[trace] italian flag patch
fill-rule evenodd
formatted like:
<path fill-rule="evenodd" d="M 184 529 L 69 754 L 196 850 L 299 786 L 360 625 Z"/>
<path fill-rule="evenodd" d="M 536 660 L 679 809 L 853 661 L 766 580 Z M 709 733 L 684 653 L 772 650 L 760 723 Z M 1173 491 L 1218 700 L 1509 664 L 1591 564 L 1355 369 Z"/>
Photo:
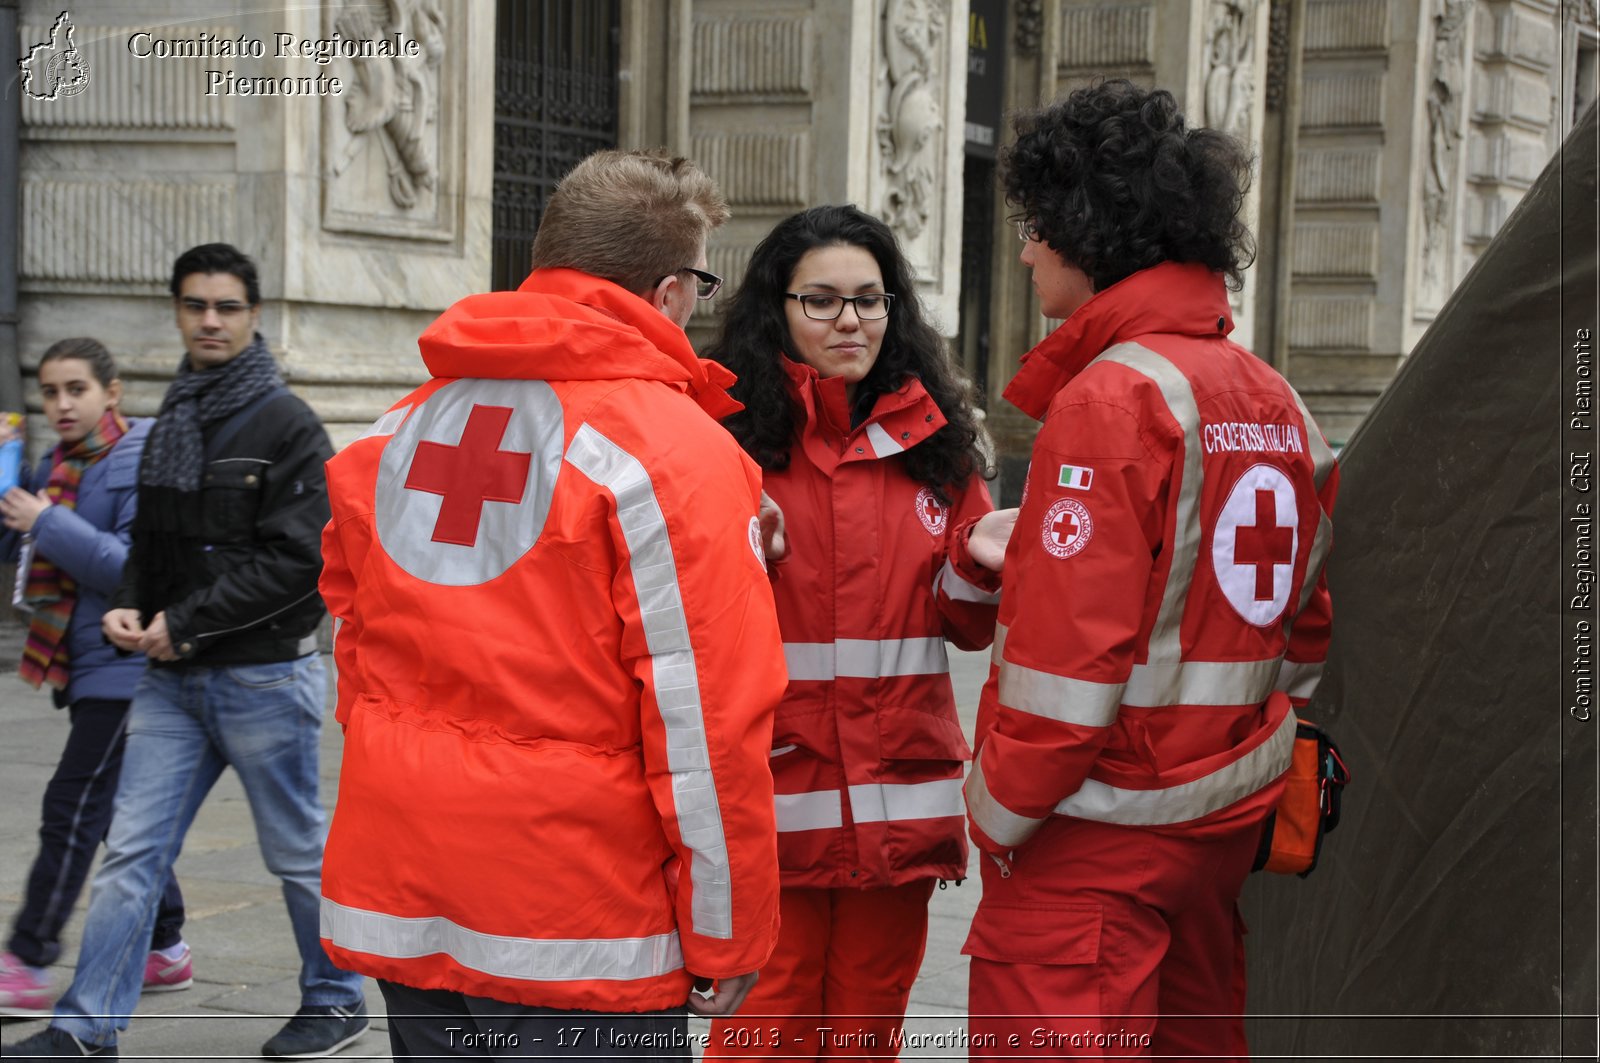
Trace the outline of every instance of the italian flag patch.
<path fill-rule="evenodd" d="M 1078 490 L 1088 491 L 1091 485 L 1094 469 L 1085 467 L 1077 467 L 1063 464 L 1060 468 L 1058 479 L 1058 486 Z"/>

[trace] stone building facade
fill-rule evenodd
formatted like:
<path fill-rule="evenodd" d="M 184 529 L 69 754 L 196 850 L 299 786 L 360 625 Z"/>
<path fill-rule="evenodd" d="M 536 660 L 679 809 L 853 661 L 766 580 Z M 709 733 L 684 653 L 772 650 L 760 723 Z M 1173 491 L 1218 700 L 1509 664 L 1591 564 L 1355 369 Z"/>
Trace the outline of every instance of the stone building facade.
<path fill-rule="evenodd" d="M 431 317 L 463 294 L 519 282 L 540 206 L 559 174 L 594 147 L 664 145 L 695 158 L 722 184 L 736 215 L 710 248 L 711 269 L 736 281 L 754 244 L 778 218 L 812 203 L 852 201 L 890 221 L 917 265 L 923 296 L 979 389 L 1010 483 L 1034 427 L 996 398 L 1023 353 L 1054 324 L 1040 316 L 995 184 L 995 147 L 1005 139 L 1004 113 L 1037 105 L 1101 75 L 1171 88 L 1191 118 L 1247 138 L 1260 160 L 1248 209 L 1260 252 L 1236 303 L 1237 337 L 1286 372 L 1334 439 L 1345 439 L 1595 93 L 1596 0 L 464 0 L 332 0 L 290 7 L 239 0 L 113 0 L 67 8 L 72 37 L 52 36 L 66 0 L 0 0 L 0 67 L 35 54 L 33 77 L 10 82 L 0 110 L 0 240 L 10 252 L 0 266 L 0 406 L 19 401 L 40 351 L 65 334 L 104 338 L 130 368 L 132 411 L 150 413 L 177 359 L 165 274 L 178 250 L 211 239 L 234 241 L 262 264 L 265 330 L 293 385 L 326 419 L 337 444 L 349 439 L 422 375 L 414 339 Z M 335 38 L 409 43 L 401 55 L 318 55 Z M 703 340 L 715 313 L 703 309 L 690 331 Z"/>

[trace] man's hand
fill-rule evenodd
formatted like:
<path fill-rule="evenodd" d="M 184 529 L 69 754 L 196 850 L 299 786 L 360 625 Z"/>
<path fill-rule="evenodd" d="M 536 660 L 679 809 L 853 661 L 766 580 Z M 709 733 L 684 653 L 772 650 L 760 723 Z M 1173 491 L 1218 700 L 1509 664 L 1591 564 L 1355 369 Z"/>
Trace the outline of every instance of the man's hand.
<path fill-rule="evenodd" d="M 0 517 L 8 529 L 24 533 L 30 532 L 39 514 L 52 504 L 47 494 L 43 489 L 34 495 L 19 487 L 12 487 L 0 500 Z"/>
<path fill-rule="evenodd" d="M 973 526 L 968 539 L 968 551 L 975 562 L 985 568 L 998 572 L 1002 569 L 1006 548 L 1018 515 L 1018 508 L 991 511 L 984 516 Z"/>
<path fill-rule="evenodd" d="M 783 513 L 781 509 L 763 489 L 760 500 L 759 515 L 760 530 L 764 555 L 769 560 L 778 561 L 784 559 L 788 554 Z"/>
<path fill-rule="evenodd" d="M 173 648 L 168 630 L 164 612 L 160 612 L 155 616 L 138 641 L 138 649 L 152 659 L 167 662 L 179 660 Z"/>
<path fill-rule="evenodd" d="M 757 981 L 757 971 L 716 980 L 714 992 L 709 998 L 702 996 L 703 992 L 712 989 L 713 983 L 712 979 L 694 976 L 694 988 L 687 1001 L 688 1008 L 699 1015 L 707 1017 L 720 1017 L 730 1015 L 736 1011 Z"/>
<path fill-rule="evenodd" d="M 138 610 L 130 608 L 114 608 L 106 611 L 102 618 L 102 629 L 105 636 L 112 645 L 123 651 L 132 652 L 140 650 L 140 641 L 144 631 Z"/>

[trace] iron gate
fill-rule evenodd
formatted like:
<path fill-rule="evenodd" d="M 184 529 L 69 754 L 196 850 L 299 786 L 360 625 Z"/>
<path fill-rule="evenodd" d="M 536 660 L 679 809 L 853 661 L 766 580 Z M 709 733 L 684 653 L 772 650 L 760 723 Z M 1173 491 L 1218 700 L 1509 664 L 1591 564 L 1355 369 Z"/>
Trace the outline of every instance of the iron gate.
<path fill-rule="evenodd" d="M 492 287 L 497 290 L 513 289 L 527 276 L 533 240 L 546 202 L 559 179 L 588 153 L 617 144 L 620 0 L 497 0 L 492 259 Z"/>

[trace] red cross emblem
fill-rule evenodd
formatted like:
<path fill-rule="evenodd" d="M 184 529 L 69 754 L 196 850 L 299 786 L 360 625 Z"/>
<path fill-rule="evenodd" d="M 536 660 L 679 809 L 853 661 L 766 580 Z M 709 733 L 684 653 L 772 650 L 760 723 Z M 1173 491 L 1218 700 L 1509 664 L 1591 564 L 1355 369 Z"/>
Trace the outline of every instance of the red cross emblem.
<path fill-rule="evenodd" d="M 915 510 L 919 520 L 928 532 L 935 536 L 942 535 L 945 530 L 948 512 L 947 508 L 939 502 L 930 488 L 924 487 L 919 490 L 915 500 Z"/>
<path fill-rule="evenodd" d="M 425 441 L 418 443 L 404 487 L 413 490 L 440 495 L 443 499 L 432 535 L 433 541 L 471 547 L 476 544 L 483 508 L 487 502 L 518 504 L 523 500 L 531 459 L 531 453 L 503 451 L 498 448 L 514 410 L 509 407 L 473 405 L 457 446 Z"/>
<path fill-rule="evenodd" d="M 1071 557 L 1086 547 L 1092 536 L 1094 527 L 1092 518 L 1086 506 L 1076 499 L 1060 499 L 1051 505 L 1045 515 L 1043 525 L 1043 546 L 1052 556 L 1062 559 Z"/>
<path fill-rule="evenodd" d="M 1276 495 L 1271 490 L 1255 489 L 1255 521 L 1253 525 L 1238 525 L 1235 531 L 1234 564 L 1254 566 L 1255 572 L 1254 598 L 1258 601 L 1272 601 L 1275 566 L 1292 564 L 1294 557 L 1294 528 L 1277 525 Z"/>

